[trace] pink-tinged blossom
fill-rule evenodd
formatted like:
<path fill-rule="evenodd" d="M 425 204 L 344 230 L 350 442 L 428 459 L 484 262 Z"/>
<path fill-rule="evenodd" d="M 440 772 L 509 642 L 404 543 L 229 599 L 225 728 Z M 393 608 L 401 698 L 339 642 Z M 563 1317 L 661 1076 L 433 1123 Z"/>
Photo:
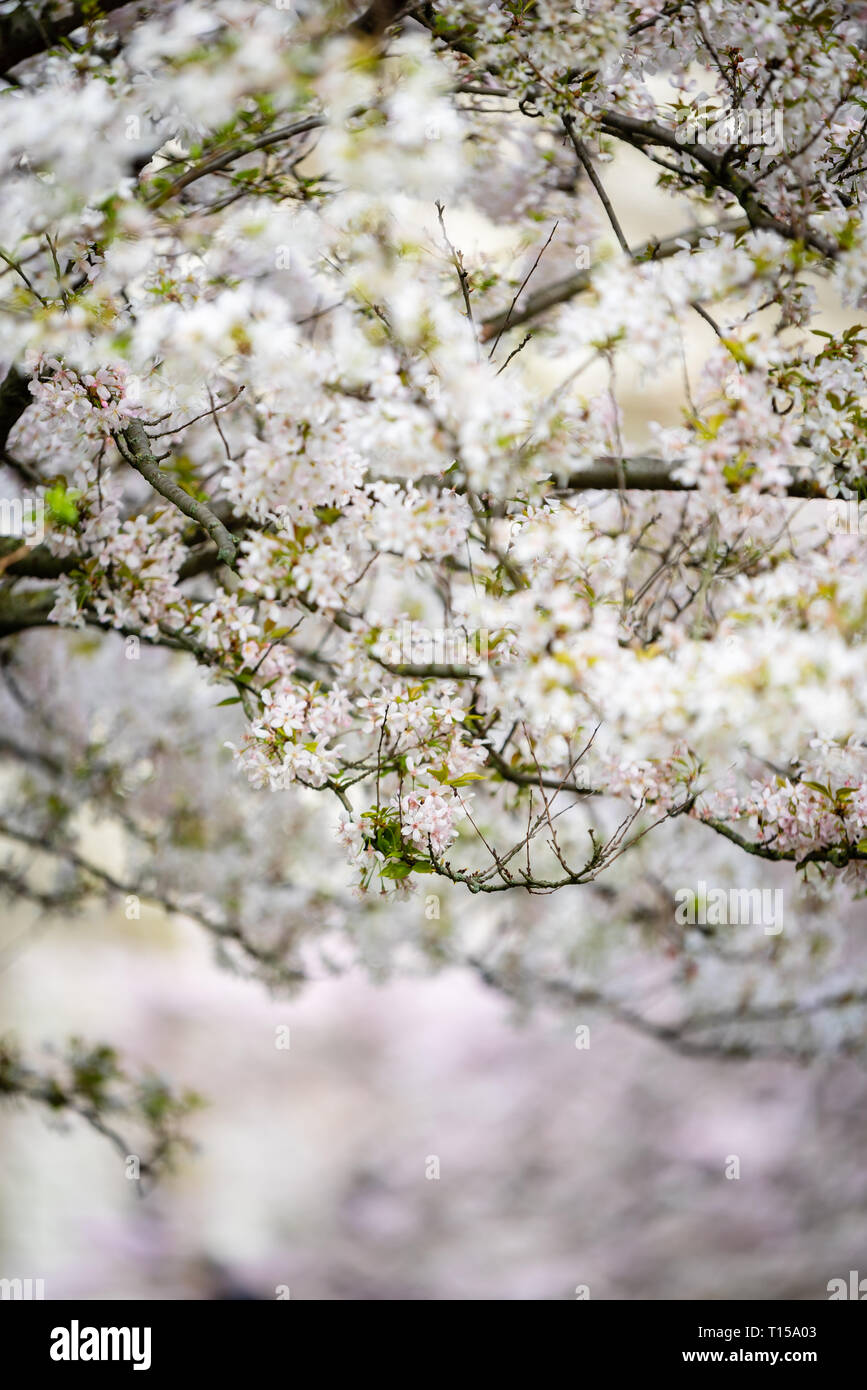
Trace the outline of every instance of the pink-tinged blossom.
<path fill-rule="evenodd" d="M 424 851 L 430 849 L 435 857 L 441 857 L 452 843 L 457 833 L 456 822 L 465 814 L 462 800 L 453 794 L 445 795 L 438 790 L 413 792 L 401 798 L 399 805 L 403 839 Z"/>

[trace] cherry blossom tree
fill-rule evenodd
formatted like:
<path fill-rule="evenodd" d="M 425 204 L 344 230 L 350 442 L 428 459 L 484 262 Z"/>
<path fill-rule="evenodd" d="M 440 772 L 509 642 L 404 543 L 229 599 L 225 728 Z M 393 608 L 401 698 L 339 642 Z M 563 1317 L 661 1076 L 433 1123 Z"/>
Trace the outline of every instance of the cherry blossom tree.
<path fill-rule="evenodd" d="M 5 536 L 0 544 L 4 892 L 43 911 L 80 912 L 101 891 L 133 916 L 144 899 L 189 916 L 213 937 L 222 963 L 284 988 L 360 961 L 377 971 L 462 963 L 519 1000 L 602 1009 L 686 1052 L 807 1054 L 863 1046 L 867 975 L 851 907 L 867 886 L 867 592 L 859 517 L 867 455 L 864 375 L 867 244 L 859 208 L 867 169 L 867 80 L 862 6 L 834 0 L 511 0 L 358 6 L 297 0 L 76 4 L 0 3 L 2 218 L 0 442 Z M 610 190 L 610 166 L 628 156 L 670 202 L 671 218 L 635 241 Z M 630 421 L 622 401 L 624 372 L 640 372 L 647 391 L 671 363 L 682 373 L 681 418 Z M 786 925 L 713 912 L 717 892 L 786 894 Z M 0 1090 L 45 1099 L 45 1087 L 10 1050 L 0 1068 Z M 90 852 L 94 825 L 121 834 L 120 868 Z"/>

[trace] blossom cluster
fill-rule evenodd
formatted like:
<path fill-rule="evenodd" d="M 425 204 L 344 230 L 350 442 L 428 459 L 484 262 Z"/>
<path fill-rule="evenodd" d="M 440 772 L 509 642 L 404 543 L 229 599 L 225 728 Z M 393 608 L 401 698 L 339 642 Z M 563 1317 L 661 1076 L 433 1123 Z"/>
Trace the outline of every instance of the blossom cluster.
<path fill-rule="evenodd" d="M 864 830 L 864 573 L 858 545 L 799 511 L 801 501 L 860 495 L 867 452 L 862 328 L 819 326 L 820 300 L 856 304 L 865 293 L 863 71 L 858 17 L 836 3 L 799 17 L 776 2 L 666 8 L 628 3 L 438 4 L 432 26 L 398 23 L 373 43 L 325 7 L 219 0 L 160 7 L 105 45 L 96 19 L 69 53 L 46 52 L 1 92 L 0 164 L 9 179 L 0 309 L 9 368 L 26 376 L 27 402 L 8 427 L 8 464 L 45 500 L 49 531 L 40 555 L 9 559 L 8 592 L 52 624 L 114 630 L 187 652 L 246 718 L 236 760 L 255 788 L 313 787 L 338 798 L 352 856 L 397 887 L 452 854 L 460 874 L 498 872 L 523 835 L 557 858 L 546 799 L 590 790 L 629 818 L 697 817 L 751 834 L 768 853 L 858 874 Z M 676 200 L 684 233 L 631 240 L 598 186 L 623 148 Z M 431 629 L 490 634 L 486 662 L 394 658 L 382 636 L 406 619 Z M 681 137 L 736 100 L 737 109 L 784 111 L 780 148 L 737 141 L 724 152 Z M 656 403 L 655 381 L 671 366 L 683 409 Z M 128 450 L 133 423 L 150 441 L 147 477 Z"/>

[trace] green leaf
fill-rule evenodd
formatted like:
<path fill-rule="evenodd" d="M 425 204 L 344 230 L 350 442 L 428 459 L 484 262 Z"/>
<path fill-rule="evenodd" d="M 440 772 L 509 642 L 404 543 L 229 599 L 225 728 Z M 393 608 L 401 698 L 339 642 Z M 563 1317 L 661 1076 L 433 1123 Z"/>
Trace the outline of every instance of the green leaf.
<path fill-rule="evenodd" d="M 413 865 L 400 860 L 393 860 L 386 863 L 381 870 L 381 877 L 387 879 L 401 880 L 407 877 L 413 870 Z"/>
<path fill-rule="evenodd" d="M 816 782 L 802 779 L 804 785 L 824 796 L 833 801 L 833 795 L 829 788 L 822 785 Z"/>
<path fill-rule="evenodd" d="M 752 366 L 752 360 L 745 346 L 736 339 L 728 338 L 723 338 L 722 342 L 737 362 L 748 366 Z"/>
<path fill-rule="evenodd" d="M 72 526 L 79 521 L 79 512 L 75 500 L 82 495 L 78 490 L 68 490 L 64 482 L 59 481 L 45 491 L 45 501 L 51 516 L 59 525 Z"/>

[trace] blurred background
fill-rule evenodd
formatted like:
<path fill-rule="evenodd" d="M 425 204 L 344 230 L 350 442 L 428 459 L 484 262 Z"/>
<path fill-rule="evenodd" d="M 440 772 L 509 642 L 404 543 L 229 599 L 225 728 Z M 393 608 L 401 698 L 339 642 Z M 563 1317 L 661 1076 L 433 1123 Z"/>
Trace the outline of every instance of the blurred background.
<path fill-rule="evenodd" d="M 867 1237 L 867 1077 L 853 1059 L 799 1065 L 687 1058 L 586 1013 L 590 1047 L 577 1049 L 573 1025 L 535 1010 L 531 1021 L 461 972 L 378 985 L 357 975 L 313 985 L 292 1001 L 269 999 L 261 986 L 219 972 L 194 930 L 155 923 L 135 939 L 98 917 L 86 923 L 57 924 L 8 966 L 0 982 L 2 1017 L 28 1034 L 108 1036 L 132 1059 L 155 1066 L 206 1095 L 209 1107 L 193 1122 L 198 1148 L 144 1197 L 104 1140 L 78 1120 L 62 1131 L 34 1109 L 4 1109 L 0 1215 L 0 1265 L 4 1274 L 45 1279 L 47 1298 L 158 1299 L 273 1298 L 281 1284 L 299 1299 L 571 1299 L 586 1284 L 592 1299 L 824 1299 L 827 1281 L 863 1264 Z M 275 1047 L 276 1029 L 290 1027 L 289 1049 Z M 724 1175 L 731 1155 L 739 1157 L 740 1178 Z"/>

